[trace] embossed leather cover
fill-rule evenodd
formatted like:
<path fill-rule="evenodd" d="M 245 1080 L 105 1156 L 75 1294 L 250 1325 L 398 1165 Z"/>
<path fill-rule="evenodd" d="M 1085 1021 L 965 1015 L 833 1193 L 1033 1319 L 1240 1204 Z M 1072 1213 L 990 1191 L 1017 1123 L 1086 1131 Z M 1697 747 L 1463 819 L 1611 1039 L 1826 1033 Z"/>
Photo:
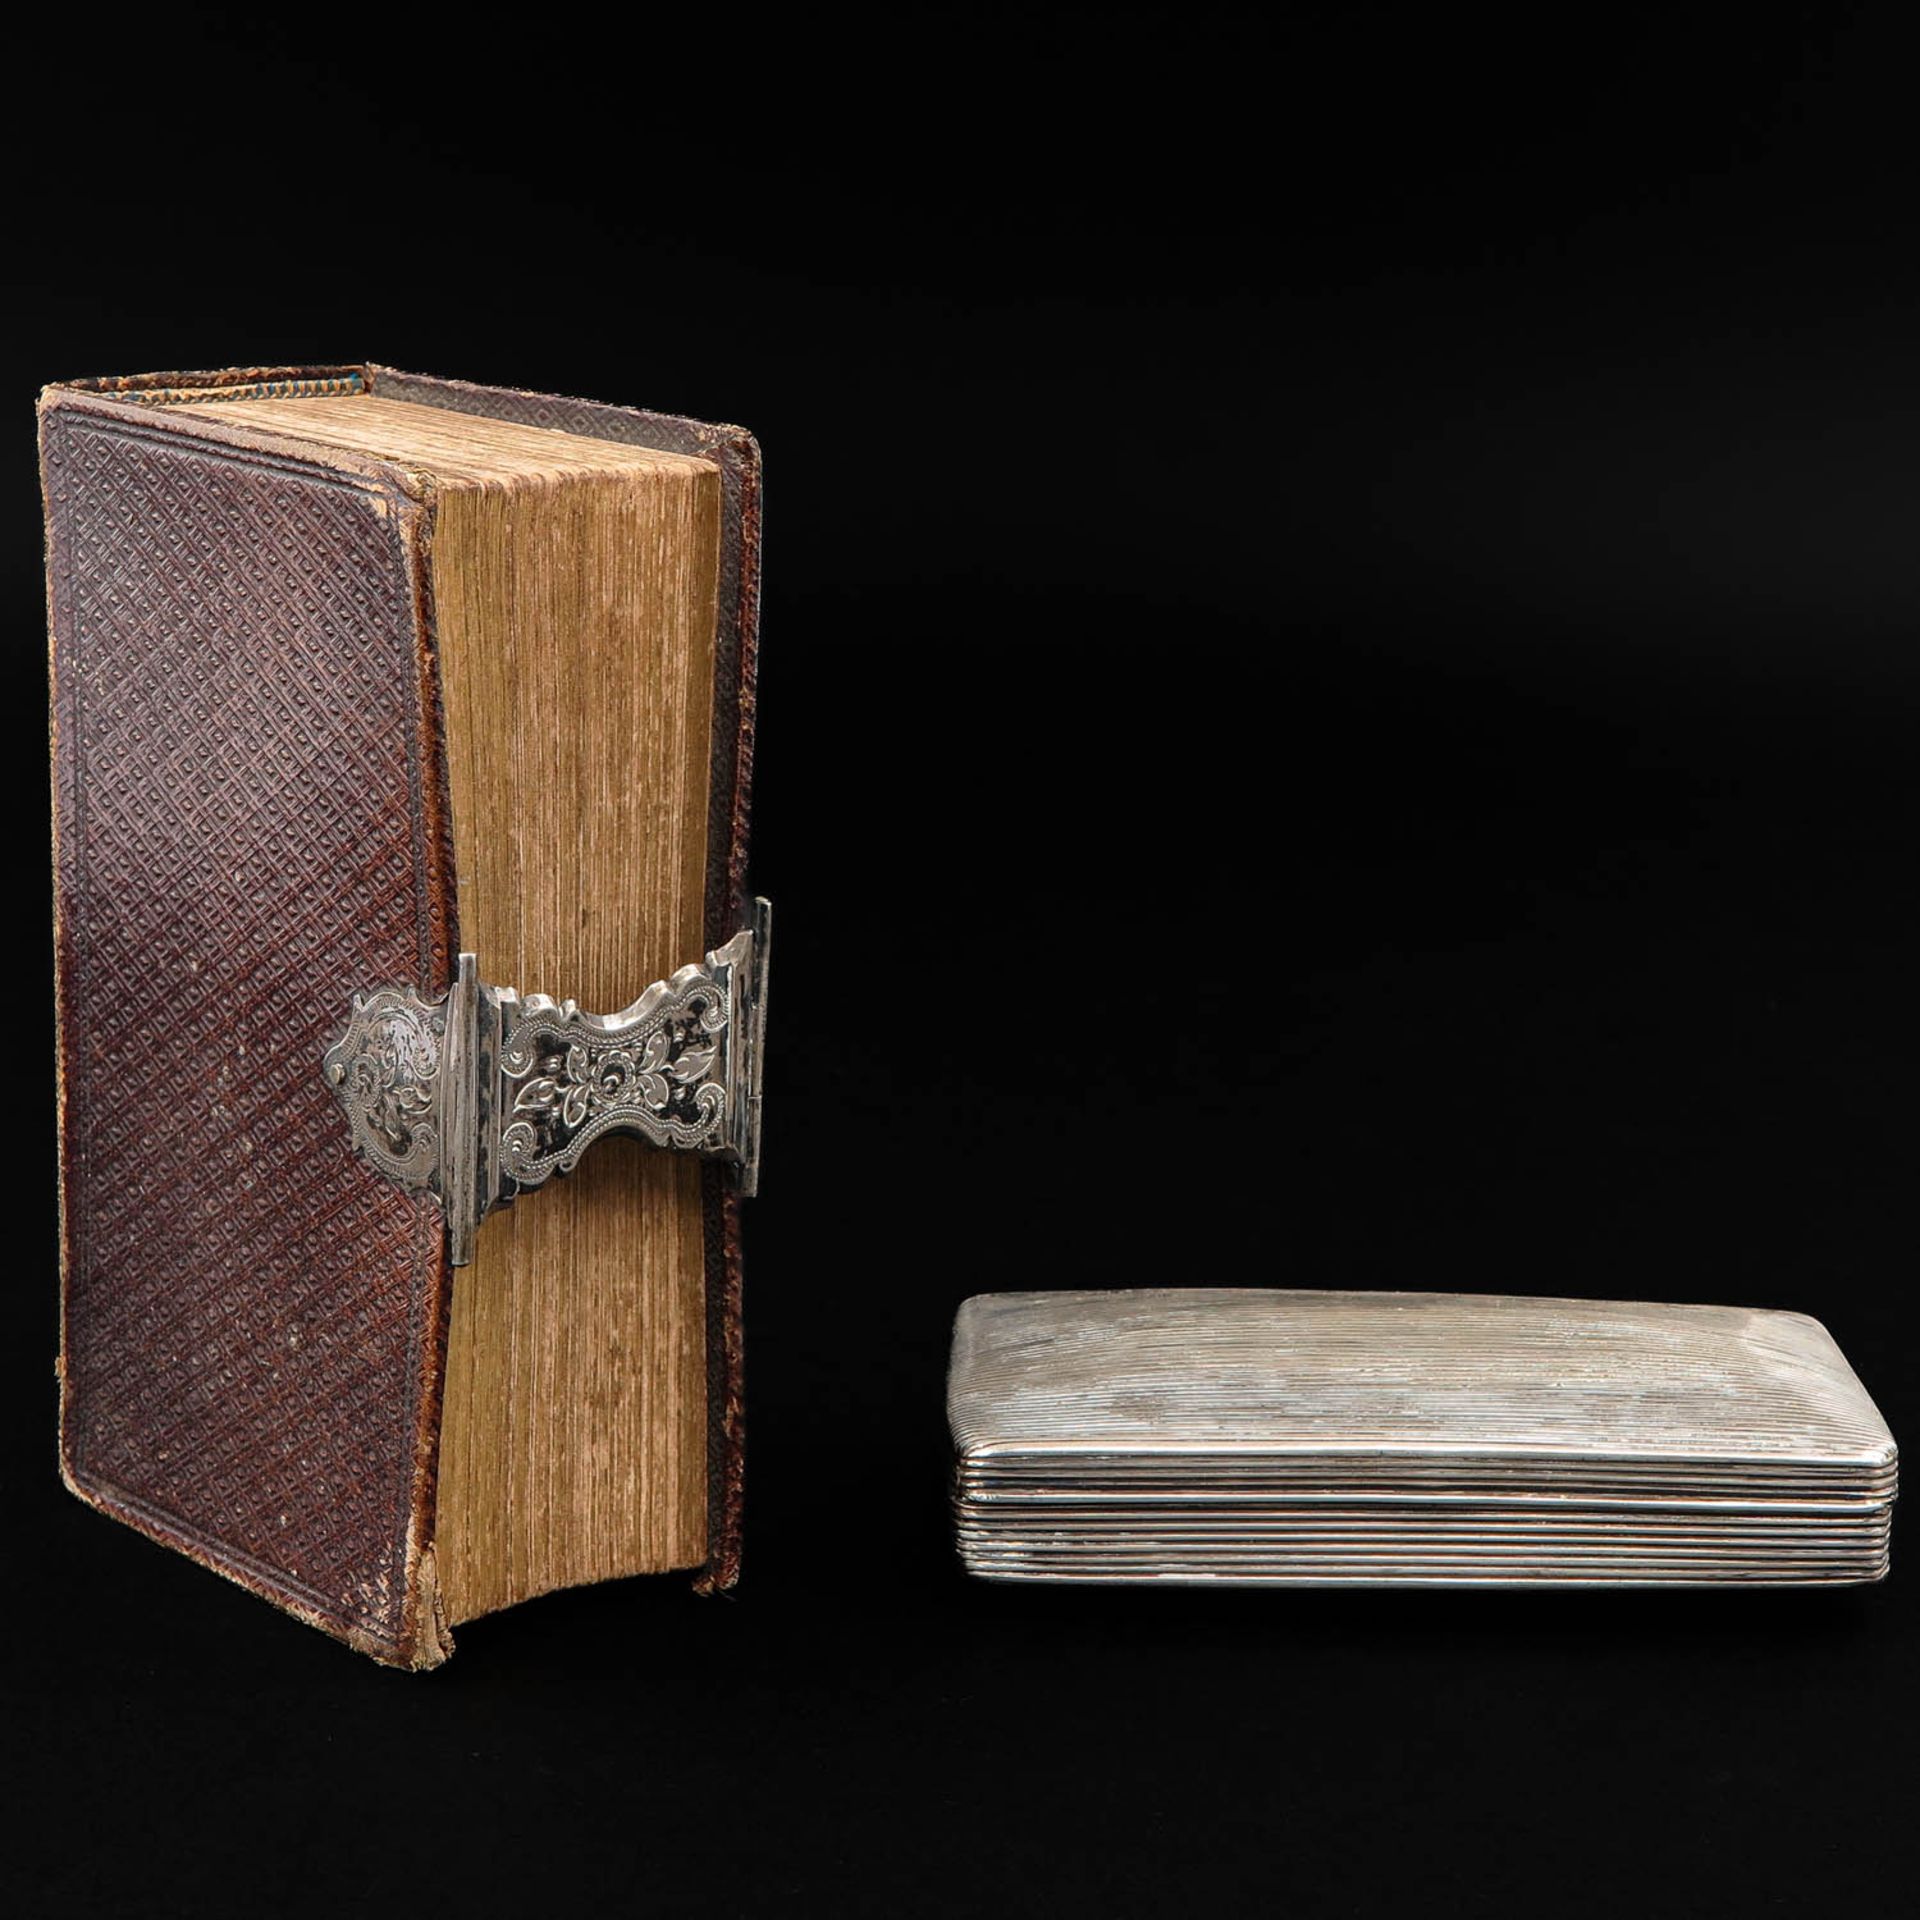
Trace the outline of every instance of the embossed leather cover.
<path fill-rule="evenodd" d="M 61 1465 L 78 1495 L 390 1664 L 433 1666 L 451 1644 L 435 1610 L 431 1544 L 449 1279 L 439 1210 L 358 1163 L 316 1065 L 348 982 L 407 979 L 444 989 L 458 940 L 426 540 L 432 503 L 402 471 L 348 454 L 317 464 L 310 449 L 165 403 L 182 389 L 374 392 L 716 459 L 726 492 L 707 929 L 716 946 L 743 916 L 758 581 L 759 458 L 745 433 L 652 414 L 352 365 L 138 376 L 51 387 L 40 405 L 51 624 L 63 1279 Z M 708 1589 L 737 1575 L 740 1489 L 740 1263 L 737 1203 L 715 1173 L 707 1185 L 711 1505 Z"/>

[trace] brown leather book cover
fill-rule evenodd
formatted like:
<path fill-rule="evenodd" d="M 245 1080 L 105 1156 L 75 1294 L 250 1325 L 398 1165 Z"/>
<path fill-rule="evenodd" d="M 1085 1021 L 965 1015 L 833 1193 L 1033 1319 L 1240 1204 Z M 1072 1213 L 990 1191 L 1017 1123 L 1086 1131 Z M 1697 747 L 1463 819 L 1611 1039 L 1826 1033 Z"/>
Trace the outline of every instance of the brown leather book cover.
<path fill-rule="evenodd" d="M 452 1277 L 442 1216 L 430 1197 L 383 1180 L 359 1157 L 317 1065 L 353 986 L 398 981 L 444 992 L 461 942 L 432 580 L 435 490 L 392 464 L 336 458 L 225 419 L 207 397 L 359 393 L 711 460 L 721 473 L 720 556 L 704 915 L 710 947 L 743 925 L 758 588 L 759 454 L 746 433 L 659 414 L 352 365 L 147 375 L 56 385 L 40 403 L 51 635 L 62 1226 L 61 1468 L 81 1498 L 388 1663 L 430 1667 L 450 1648 L 434 1579 L 435 1501 Z M 704 1169 L 708 1507 L 703 1587 L 726 1587 L 737 1577 L 740 1509 L 740 1247 L 737 1199 L 719 1168 Z"/>

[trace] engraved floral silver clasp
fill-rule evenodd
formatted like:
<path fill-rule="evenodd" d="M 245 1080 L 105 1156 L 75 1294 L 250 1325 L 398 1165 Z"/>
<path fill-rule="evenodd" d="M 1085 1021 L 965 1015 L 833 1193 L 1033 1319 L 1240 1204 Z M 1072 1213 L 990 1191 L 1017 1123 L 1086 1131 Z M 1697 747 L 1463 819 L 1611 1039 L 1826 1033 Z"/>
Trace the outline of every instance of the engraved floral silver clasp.
<path fill-rule="evenodd" d="M 325 1051 L 322 1068 L 346 1115 L 355 1148 L 384 1178 L 435 1193 L 445 1211 L 453 1264 L 468 1264 L 479 1223 L 487 1213 L 574 1166 L 595 1141 L 615 1131 L 726 1163 L 746 1196 L 757 1187 L 771 905 L 755 900 L 752 924 L 705 959 L 651 985 L 621 1013 L 586 1014 L 574 1003 L 482 984 L 473 954 L 461 954 L 453 987 L 437 1000 L 400 985 L 354 993 L 346 1028 Z"/>

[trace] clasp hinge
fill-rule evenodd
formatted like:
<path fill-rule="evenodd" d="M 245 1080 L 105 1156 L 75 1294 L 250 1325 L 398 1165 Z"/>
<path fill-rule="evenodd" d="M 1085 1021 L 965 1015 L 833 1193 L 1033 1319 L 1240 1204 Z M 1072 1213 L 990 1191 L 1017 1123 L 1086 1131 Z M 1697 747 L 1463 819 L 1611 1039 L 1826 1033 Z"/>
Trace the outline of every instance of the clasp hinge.
<path fill-rule="evenodd" d="M 757 1191 L 771 906 L 756 898 L 750 925 L 700 962 L 650 986 L 624 1011 L 604 1016 L 582 1012 L 575 1003 L 481 983 L 474 955 L 462 953 L 450 992 L 433 999 L 401 985 L 355 992 L 346 1029 L 325 1051 L 322 1071 L 345 1111 L 355 1147 L 384 1178 L 435 1194 L 446 1216 L 452 1264 L 468 1265 L 479 1224 L 489 1212 L 574 1166 L 597 1139 L 620 1132 L 728 1165 L 743 1196 Z"/>

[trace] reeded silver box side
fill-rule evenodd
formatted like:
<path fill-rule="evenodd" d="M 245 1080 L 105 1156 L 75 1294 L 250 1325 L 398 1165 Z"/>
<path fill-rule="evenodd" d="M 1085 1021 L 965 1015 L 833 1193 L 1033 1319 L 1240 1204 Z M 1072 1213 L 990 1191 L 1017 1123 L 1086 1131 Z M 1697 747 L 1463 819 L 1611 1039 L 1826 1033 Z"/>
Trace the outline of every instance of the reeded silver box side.
<path fill-rule="evenodd" d="M 972 1571 L 1008 1578 L 1607 1583 L 1868 1581 L 1885 1574 L 1898 1457 L 1883 1419 L 1826 1330 L 1806 1315 L 1754 1309 L 1406 1292 L 1160 1289 L 983 1295 L 964 1303 L 956 1322 L 949 1384 L 959 1548 Z"/>

